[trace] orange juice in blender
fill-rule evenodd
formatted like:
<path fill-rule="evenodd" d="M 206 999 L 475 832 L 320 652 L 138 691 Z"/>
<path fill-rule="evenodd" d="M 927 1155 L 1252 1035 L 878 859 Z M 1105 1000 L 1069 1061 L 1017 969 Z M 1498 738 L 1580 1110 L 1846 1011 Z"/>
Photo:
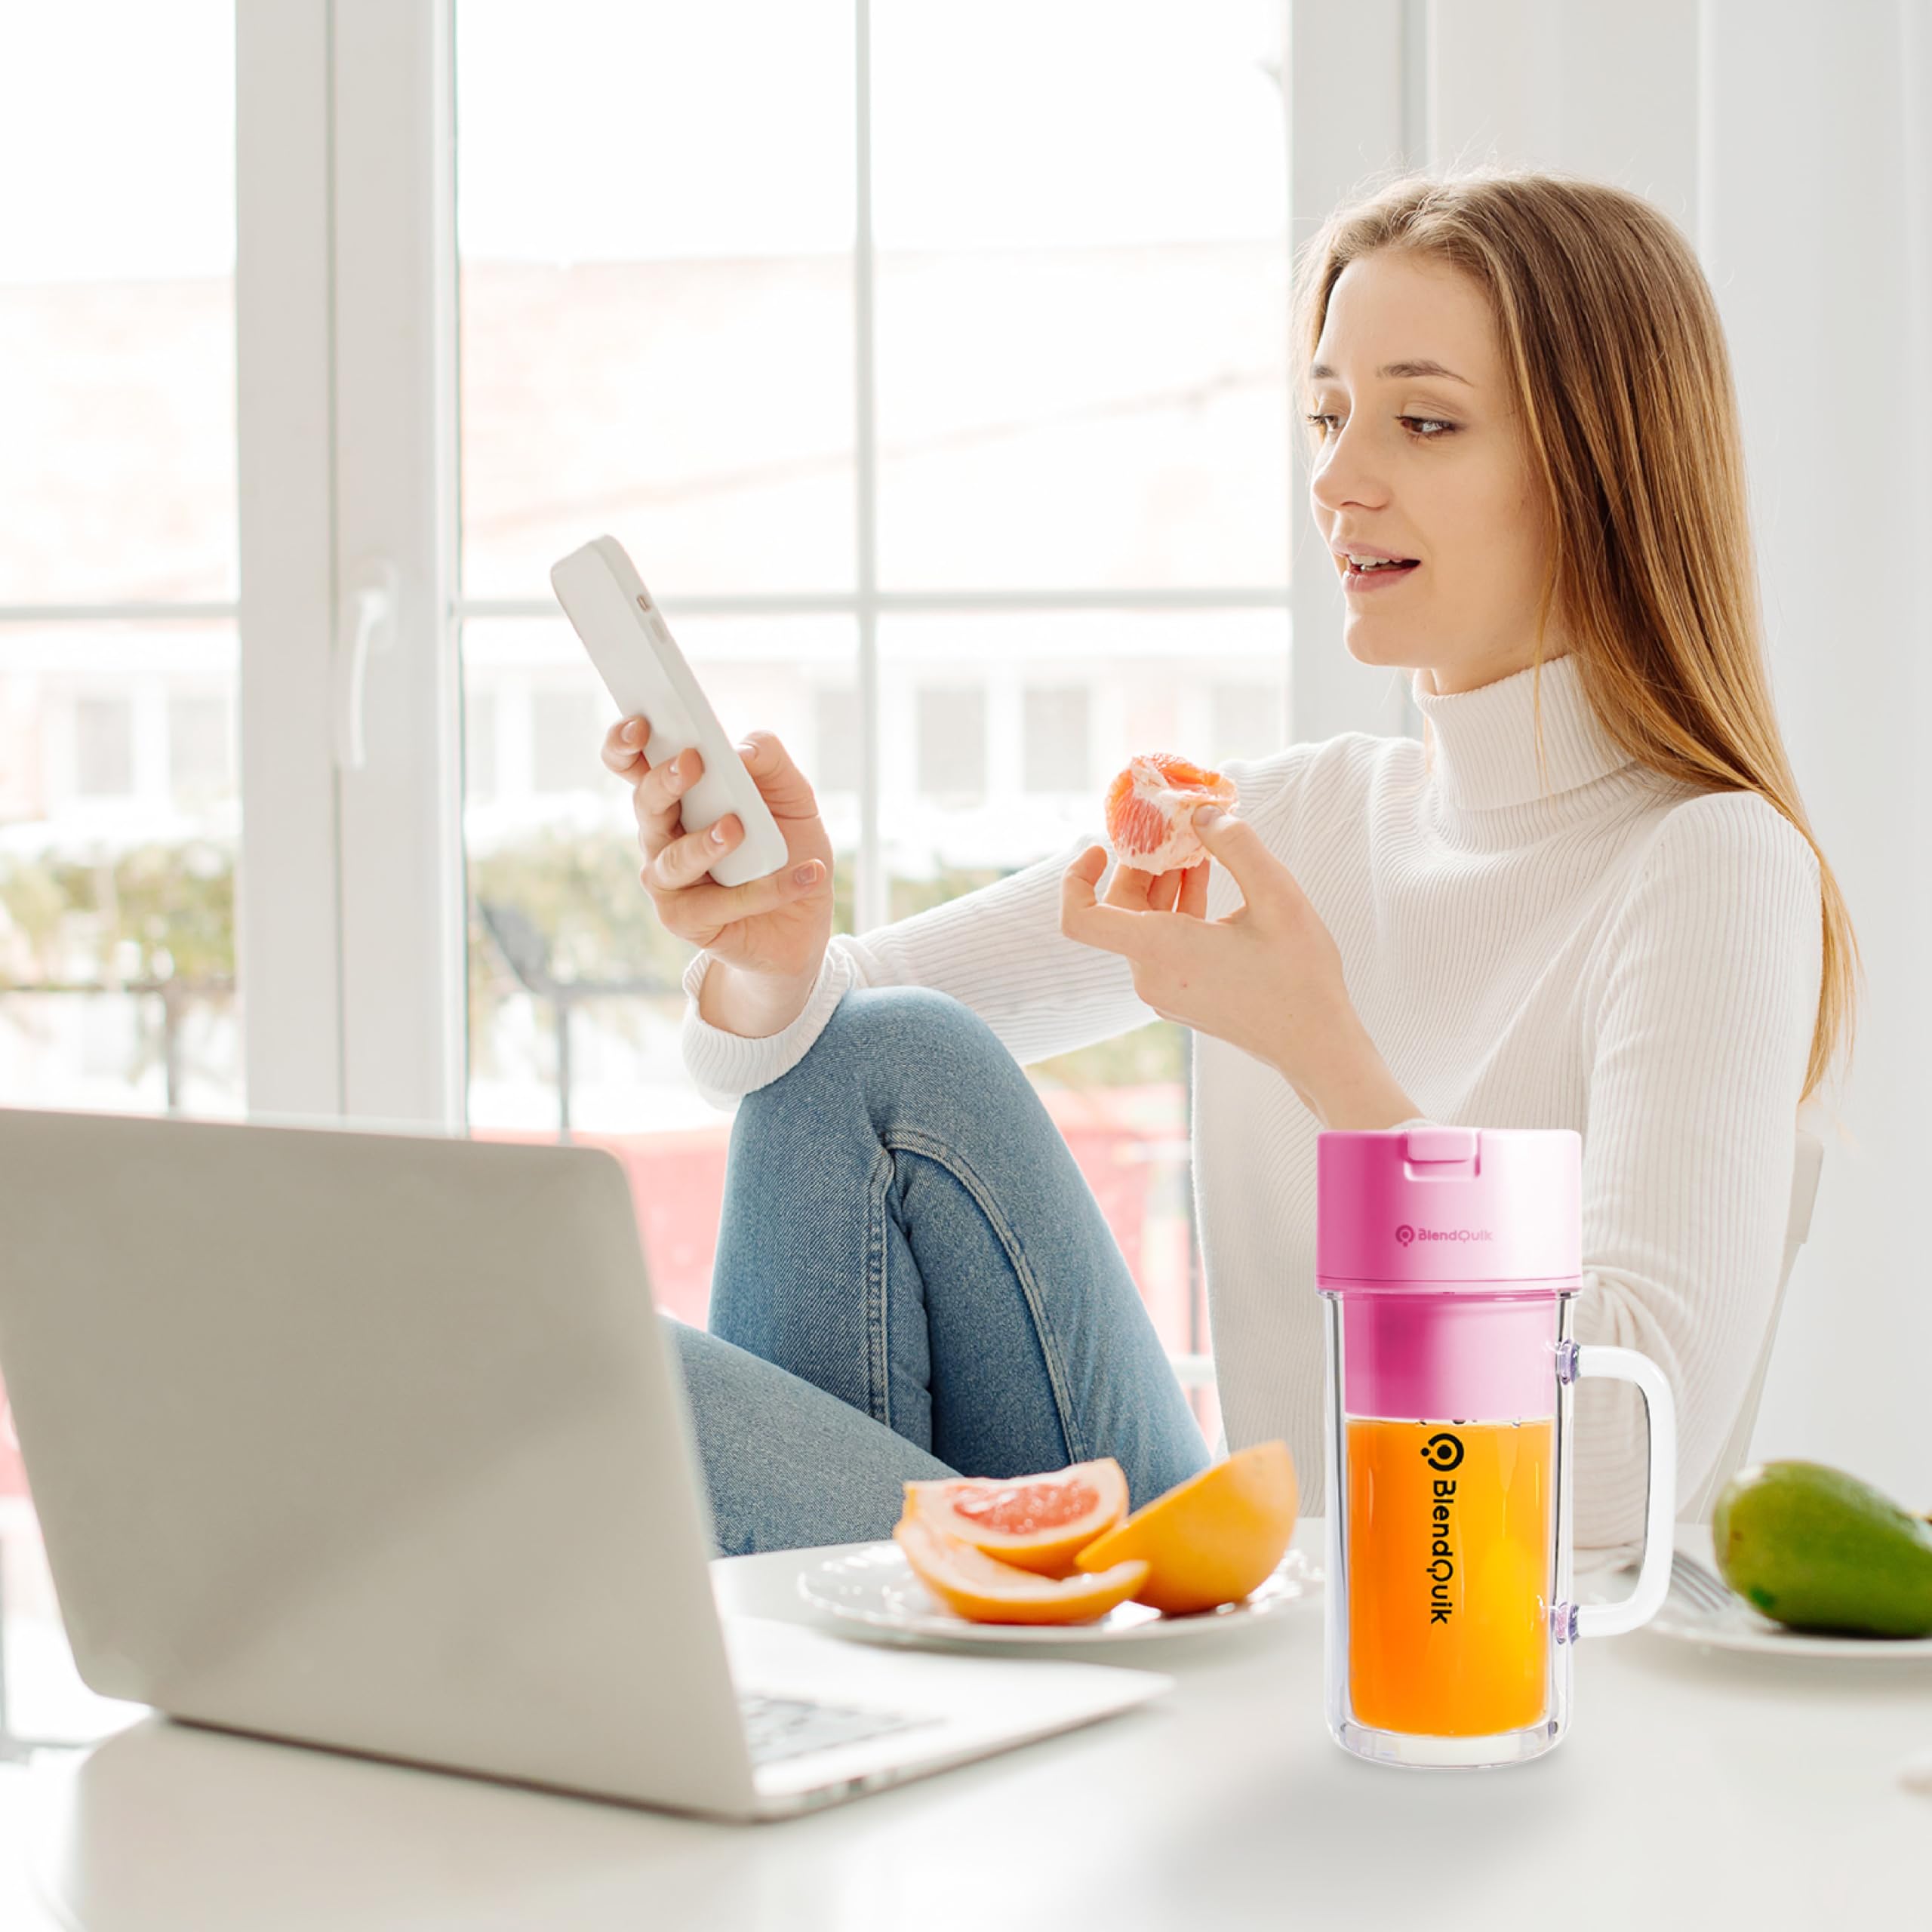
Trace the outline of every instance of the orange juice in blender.
<path fill-rule="evenodd" d="M 1674 1421 L 1669 1385 L 1654 1361 L 1627 1349 L 1580 1346 L 1571 1338 L 1571 1303 L 1580 1287 L 1580 1138 L 1570 1130 L 1409 1128 L 1318 1136 L 1317 1275 L 1327 1338 L 1327 1704 L 1331 1732 L 1345 1748 L 1373 1761 L 1413 1767 L 1484 1768 L 1533 1758 L 1559 1741 L 1567 1726 L 1574 1641 L 1635 1626 L 1654 1615 L 1668 1586 L 1675 1498 Z M 1646 1395 L 1650 1460 L 1644 1560 L 1636 1589 L 1620 1602 L 1583 1607 L 1571 1602 L 1570 1430 L 1574 1380 L 1587 1374 L 1635 1381 Z"/>
<path fill-rule="evenodd" d="M 1548 1703 L 1553 1432 L 1552 1420 L 1456 1423 L 1349 1417 L 1346 1428 L 1352 1703 L 1361 1721 L 1380 1728 L 1445 1736 L 1480 1736 L 1534 1724 Z"/>

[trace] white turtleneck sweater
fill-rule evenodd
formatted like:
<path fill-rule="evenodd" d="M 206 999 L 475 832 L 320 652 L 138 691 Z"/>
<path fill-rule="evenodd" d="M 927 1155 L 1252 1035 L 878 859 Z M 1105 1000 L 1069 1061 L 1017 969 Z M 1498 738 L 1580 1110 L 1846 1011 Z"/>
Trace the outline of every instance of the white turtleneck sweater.
<path fill-rule="evenodd" d="M 1420 1120 L 1488 1128 L 1571 1128 L 1583 1136 L 1583 1289 L 1574 1305 L 1576 1339 L 1641 1349 L 1664 1369 L 1678 1405 L 1678 1494 L 1696 1495 L 1733 1427 L 1766 1332 L 1782 1260 L 1800 1101 L 1823 971 L 1820 869 L 1805 838 L 1756 794 L 1691 791 L 1629 759 L 1600 732 L 1568 656 L 1540 667 L 1543 771 L 1535 752 L 1532 669 L 1467 692 L 1440 696 L 1413 680 L 1435 746 L 1352 732 L 1223 768 L 1238 784 L 1241 812 L 1294 875 L 1337 943 L 1352 1004 Z M 1323 1496 L 1324 1356 L 1315 1270 L 1316 1120 L 1278 1073 L 1204 1033 L 1194 1057 L 1194 1180 L 1227 1441 L 1287 1439 L 1308 1508 Z M 848 987 L 912 983 L 946 991 L 977 1011 L 1023 1064 L 1088 1045 L 1150 1021 L 1122 958 L 1068 941 L 1058 931 L 1061 874 L 1099 835 L 943 907 L 856 937 L 835 936 L 804 1011 L 777 1035 L 746 1039 L 708 1026 L 696 1008 L 707 955 L 688 969 L 685 1054 L 700 1092 L 724 1106 L 798 1063 Z M 1585 1381 L 1576 1405 L 1576 1540 L 1595 1546 L 1640 1537 L 1646 1464 L 1641 1400 L 1627 1386 Z M 1238 888 L 1218 865 L 1210 882 L 1211 918 L 1239 903 Z"/>

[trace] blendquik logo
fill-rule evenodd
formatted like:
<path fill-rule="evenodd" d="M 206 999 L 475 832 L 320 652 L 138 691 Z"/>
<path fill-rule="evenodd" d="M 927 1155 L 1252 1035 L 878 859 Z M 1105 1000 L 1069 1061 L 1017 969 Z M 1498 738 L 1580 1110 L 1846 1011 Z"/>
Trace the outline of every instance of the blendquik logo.
<path fill-rule="evenodd" d="M 1406 1223 L 1397 1226 L 1394 1233 L 1398 1244 L 1405 1248 L 1417 1241 L 1486 1241 L 1493 1239 L 1493 1230 L 1465 1229 L 1442 1229 L 1417 1227 Z"/>
<path fill-rule="evenodd" d="M 1445 1430 L 1431 1435 L 1420 1452 L 1435 1475 L 1430 1517 L 1430 1559 L 1426 1571 L 1431 1579 L 1430 1625 L 1447 1624 L 1454 1607 L 1450 1588 L 1455 1574 L 1454 1555 L 1451 1539 L 1454 1507 L 1457 1486 L 1455 1480 L 1443 1473 L 1460 1467 L 1466 1452 L 1460 1438 Z"/>

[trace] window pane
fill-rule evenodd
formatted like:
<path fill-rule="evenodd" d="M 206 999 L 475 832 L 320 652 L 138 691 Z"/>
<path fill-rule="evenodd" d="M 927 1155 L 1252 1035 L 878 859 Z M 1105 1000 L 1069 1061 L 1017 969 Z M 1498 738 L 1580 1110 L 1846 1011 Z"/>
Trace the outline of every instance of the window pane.
<path fill-rule="evenodd" d="M 1282 8 L 1239 0 L 1064 0 L 1050 8 L 1001 0 L 967 10 L 880 0 L 873 7 L 881 582 L 891 588 L 1051 585 L 1158 586 L 1285 580 L 1287 534 L 1286 138 L 1279 68 Z"/>
<path fill-rule="evenodd" d="M 221 599 L 235 586 L 233 19 L 232 0 L 92 0 L 86 5 L 13 5 L 0 16 L 0 603 Z"/>
<path fill-rule="evenodd" d="M 1287 737 L 1269 723 L 1284 719 L 1288 643 L 1284 611 L 889 617 L 881 622 L 883 824 L 891 916 L 902 917 L 996 880 L 1099 830 L 1104 787 L 1133 752 L 1168 749 L 1204 761 L 1278 748 Z M 1187 1035 L 1162 1022 L 1028 1069 L 1100 1201 L 1166 1346 L 1174 1353 L 1205 1352 L 1208 1340 L 1198 1292 L 1188 1179 Z M 964 716 L 983 719 L 984 792 L 937 794 L 927 781 L 930 720 Z M 1214 694 L 1235 692 L 1260 720 L 1235 719 Z M 1245 743 L 1223 741 L 1239 721 Z"/>
<path fill-rule="evenodd" d="M 1087 687 L 1078 685 L 1063 688 L 1028 688 L 1023 696 L 1023 785 L 1027 793 L 1060 792 L 1088 793 L 1094 782 L 1090 761 L 1090 730 L 1093 694 Z"/>
<path fill-rule="evenodd" d="M 984 691 L 945 683 L 921 683 L 915 689 L 918 790 L 921 797 L 944 808 L 977 807 L 984 802 L 986 769 L 986 706 Z"/>
<path fill-rule="evenodd" d="M 540 59 L 532 59 L 531 13 L 520 0 L 459 0 L 457 13 L 463 585 L 470 596 L 545 595 L 549 565 L 602 528 L 617 534 L 656 592 L 847 587 L 854 570 L 852 240 L 854 203 L 852 11 L 848 0 L 561 0 L 543 11 Z"/>
<path fill-rule="evenodd" d="M 815 792 L 823 810 L 829 799 L 837 796 L 844 811 L 853 811 L 860 785 L 863 759 L 860 693 L 851 682 L 820 685 L 813 691 L 813 734 L 810 750 L 801 749 L 798 755 L 810 758 Z"/>
<path fill-rule="evenodd" d="M 0 1104 L 232 1115 L 242 1110 L 242 1066 L 235 996 L 234 898 L 240 814 L 227 737 L 238 657 L 232 625 L 63 626 L 0 626 Z"/>
<path fill-rule="evenodd" d="M 598 783 L 603 770 L 597 754 L 599 740 L 617 714 L 604 691 L 587 687 L 534 690 L 530 694 L 532 790 L 540 794 L 563 795 L 586 790 Z"/>
<path fill-rule="evenodd" d="M 1264 755 L 1286 743 L 1285 715 L 1286 691 L 1281 681 L 1226 681 L 1215 682 L 1211 691 L 1211 740 L 1217 758 L 1251 758 Z"/>
<path fill-rule="evenodd" d="M 659 1303 L 689 1321 L 704 1319 L 730 1124 L 692 1089 L 679 1050 L 682 973 L 693 949 L 664 930 L 636 875 L 641 863 L 629 788 L 601 765 L 598 743 L 616 713 L 565 620 L 470 620 L 463 629 L 466 731 L 494 734 L 494 754 L 466 753 L 472 780 L 465 819 L 469 890 L 469 1121 L 478 1134 L 554 1140 L 568 1115 L 573 1137 L 611 1147 L 629 1174 Z M 672 608 L 672 626 L 728 731 L 773 730 L 816 781 L 814 750 L 826 750 L 826 699 L 845 695 L 856 731 L 856 626 L 847 617 L 760 622 L 681 620 Z M 834 846 L 846 930 L 857 835 L 857 798 L 820 789 L 822 808 Z M 568 1068 L 559 1053 L 559 1013 L 569 1011 Z M 855 759 L 855 738 L 837 756 Z"/>
<path fill-rule="evenodd" d="M 171 788 L 177 806 L 186 808 L 211 805 L 233 797 L 235 764 L 232 742 L 233 712 L 226 694 L 186 689 L 171 696 L 168 701 L 168 743 Z"/>
<path fill-rule="evenodd" d="M 881 621 L 883 835 L 893 876 L 901 880 L 1011 872 L 1099 827 L 1104 787 L 1133 753 L 1174 750 L 1198 761 L 1256 755 L 1284 745 L 1287 623 L 1285 611 L 889 616 Z M 969 755 L 983 775 L 977 789 L 965 783 Z M 947 789 L 931 782 L 936 768 L 952 781 Z"/>
<path fill-rule="evenodd" d="M 134 792 L 132 706 L 126 699 L 78 697 L 74 700 L 75 786 L 78 794 L 89 797 L 127 798 Z"/>
<path fill-rule="evenodd" d="M 488 804 L 497 796 L 497 707 L 494 693 L 472 691 L 466 694 L 463 751 L 466 798 L 471 803 Z"/>

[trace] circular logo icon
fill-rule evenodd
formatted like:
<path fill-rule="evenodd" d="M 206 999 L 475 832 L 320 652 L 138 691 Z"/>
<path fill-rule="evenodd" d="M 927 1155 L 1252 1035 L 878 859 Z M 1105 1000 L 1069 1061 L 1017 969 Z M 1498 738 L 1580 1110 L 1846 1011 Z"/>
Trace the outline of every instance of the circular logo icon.
<path fill-rule="evenodd" d="M 1464 1446 L 1460 1438 L 1449 1432 L 1439 1432 L 1430 1437 L 1420 1451 L 1432 1468 L 1444 1473 L 1459 1467 L 1464 1457 Z"/>
<path fill-rule="evenodd" d="M 1395 1236 L 1399 1244 L 1405 1247 L 1412 1243 L 1414 1238 L 1414 1229 L 1410 1224 L 1401 1224 L 1395 1229 Z"/>

